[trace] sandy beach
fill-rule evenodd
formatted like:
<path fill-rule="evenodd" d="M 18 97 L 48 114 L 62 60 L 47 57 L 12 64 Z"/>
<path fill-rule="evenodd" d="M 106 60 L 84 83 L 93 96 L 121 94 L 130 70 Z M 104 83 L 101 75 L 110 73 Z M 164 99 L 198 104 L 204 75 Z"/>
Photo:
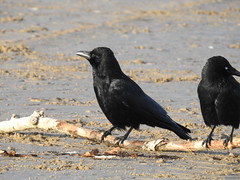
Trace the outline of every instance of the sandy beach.
<path fill-rule="evenodd" d="M 197 95 L 197 86 L 201 77 L 201 70 L 207 59 L 216 55 L 224 56 L 236 69 L 240 70 L 240 0 L 180 0 L 176 1 L 164 0 L 158 1 L 134 0 L 130 1 L 124 0 L 110 1 L 106 0 L 96 1 L 77 0 L 47 1 L 0 0 L 0 108 L 0 122 L 11 118 L 12 114 L 17 114 L 21 116 L 28 116 L 35 110 L 43 110 L 47 116 L 91 129 L 100 130 L 106 130 L 112 126 L 102 112 L 96 100 L 92 85 L 92 69 L 87 61 L 77 56 L 76 52 L 80 50 L 91 50 L 96 47 L 105 46 L 112 49 L 123 71 L 141 86 L 146 93 L 163 106 L 174 120 L 192 130 L 191 136 L 196 140 L 204 140 L 211 130 L 204 125 Z M 227 150 L 181 151 L 173 151 L 151 152 L 142 150 L 120 149 L 129 155 L 100 160 L 81 156 L 86 152 L 98 149 L 101 153 L 114 148 L 78 137 L 73 137 L 53 131 L 34 130 L 0 134 L 0 149 L 14 148 L 18 154 L 32 154 L 32 156 L 18 157 L 0 156 L 0 179 L 16 179 L 20 180 L 31 179 L 101 179 L 138 179 L 142 180 L 167 179 L 240 179 L 240 149 Z M 147 127 L 143 125 L 139 131 L 134 130 L 130 135 L 129 140 L 151 140 L 163 137 L 176 141 L 182 141 L 173 133 L 164 129 Z M 224 138 L 231 133 L 231 127 L 218 126 L 214 134 L 214 139 Z M 114 131 L 115 136 L 121 135 L 126 132 Z M 235 137 L 240 137 L 239 129 L 234 132 Z"/>

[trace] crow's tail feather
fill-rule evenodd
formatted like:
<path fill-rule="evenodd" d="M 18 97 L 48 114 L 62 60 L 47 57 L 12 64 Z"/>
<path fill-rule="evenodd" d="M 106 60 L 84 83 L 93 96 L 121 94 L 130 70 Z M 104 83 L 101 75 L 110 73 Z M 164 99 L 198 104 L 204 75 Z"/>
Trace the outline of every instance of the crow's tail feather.
<path fill-rule="evenodd" d="M 190 135 L 187 133 L 191 133 L 190 129 L 187 128 L 175 122 L 176 124 L 176 126 L 173 126 L 171 130 L 177 135 L 181 138 L 186 140 L 191 139 L 192 139 Z"/>
<path fill-rule="evenodd" d="M 186 133 L 191 133 L 191 130 L 185 127 L 180 124 L 176 123 L 176 124 L 182 128 Z"/>
<path fill-rule="evenodd" d="M 192 139 L 190 135 L 189 136 L 188 132 L 186 132 L 181 129 L 173 129 L 172 131 L 182 139 L 188 140 L 189 138 L 191 140 Z M 188 130 L 190 131 L 189 128 Z"/>
<path fill-rule="evenodd" d="M 179 124 L 174 121 L 168 116 L 167 117 L 167 121 L 158 121 L 158 125 L 155 124 L 155 126 L 161 127 L 169 130 L 172 131 L 178 136 L 182 139 L 189 140 L 187 139 L 192 139 L 190 135 L 187 133 L 191 133 L 190 129 L 187 128 Z"/>

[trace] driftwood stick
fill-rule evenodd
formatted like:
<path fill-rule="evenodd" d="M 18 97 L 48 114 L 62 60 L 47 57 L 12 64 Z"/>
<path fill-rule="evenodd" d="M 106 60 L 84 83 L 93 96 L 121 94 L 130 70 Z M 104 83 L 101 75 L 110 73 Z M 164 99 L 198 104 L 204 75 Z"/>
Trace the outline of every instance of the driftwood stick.
<path fill-rule="evenodd" d="M 59 120 L 51 118 L 44 117 L 43 111 L 35 111 L 32 115 L 25 117 L 20 118 L 14 114 L 10 120 L 0 122 L 0 133 L 7 133 L 24 130 L 36 128 L 48 130 L 50 129 L 54 130 L 74 136 L 77 136 L 89 139 L 93 141 L 99 142 L 103 133 L 103 132 L 96 131 L 85 128 L 75 126 L 75 125 Z M 171 142 L 165 139 L 160 139 L 152 141 L 145 142 L 147 141 L 135 141 L 125 140 L 123 144 L 119 145 L 122 147 L 133 148 L 142 148 L 146 150 L 153 151 L 171 150 L 188 151 L 201 150 L 206 149 L 202 144 L 203 141 L 185 141 L 181 140 L 177 142 Z M 209 149 L 232 149 L 240 147 L 240 138 L 233 138 L 233 144 L 229 143 L 227 147 L 224 146 L 222 140 L 213 140 Z M 108 135 L 104 140 L 104 142 L 113 145 L 117 144 L 114 136 Z"/>

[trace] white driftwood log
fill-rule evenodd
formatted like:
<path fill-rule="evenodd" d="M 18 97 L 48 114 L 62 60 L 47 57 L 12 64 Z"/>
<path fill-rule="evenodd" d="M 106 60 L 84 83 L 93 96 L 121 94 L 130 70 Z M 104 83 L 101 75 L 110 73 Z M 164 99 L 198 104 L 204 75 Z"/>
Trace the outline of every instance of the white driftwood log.
<path fill-rule="evenodd" d="M 100 141 L 103 132 L 96 131 L 76 126 L 72 124 L 67 123 L 63 121 L 51 118 L 44 117 L 43 111 L 34 111 L 32 115 L 25 117 L 20 118 L 16 115 L 13 115 L 10 120 L 0 122 L 0 133 L 7 133 L 26 130 L 36 128 L 48 130 L 54 130 L 74 136 L 79 136 L 94 141 Z M 123 144 L 119 145 L 122 147 L 135 148 L 144 148 L 142 149 L 153 151 L 172 150 L 189 151 L 206 149 L 202 144 L 203 141 L 189 141 L 171 142 L 165 139 L 160 139 L 156 140 L 147 142 L 143 141 L 135 141 L 125 140 Z M 240 138 L 233 138 L 233 144 L 229 143 L 227 147 L 224 147 L 222 139 L 217 141 L 213 140 L 209 149 L 231 149 L 240 147 Z M 108 135 L 104 140 L 104 142 L 110 144 L 115 145 L 116 141 L 114 136 Z"/>

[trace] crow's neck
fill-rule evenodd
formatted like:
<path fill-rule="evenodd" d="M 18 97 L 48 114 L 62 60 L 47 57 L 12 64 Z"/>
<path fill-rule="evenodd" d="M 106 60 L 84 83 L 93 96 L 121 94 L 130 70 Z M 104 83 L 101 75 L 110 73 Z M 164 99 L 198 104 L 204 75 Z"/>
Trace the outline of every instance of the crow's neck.
<path fill-rule="evenodd" d="M 203 76 L 203 80 L 208 82 L 209 84 L 216 85 L 218 87 L 223 87 L 232 82 L 235 81 L 234 77 L 230 76 L 232 75 L 226 76 L 222 76 L 218 74 L 210 73 L 212 74 L 208 73 L 210 74 L 206 74 Z"/>
<path fill-rule="evenodd" d="M 109 78 L 109 79 L 121 77 L 125 75 L 122 71 L 118 63 L 114 64 L 110 63 L 112 64 L 105 64 L 105 66 L 101 67 L 100 67 L 93 69 L 93 76 L 101 78 Z"/>

